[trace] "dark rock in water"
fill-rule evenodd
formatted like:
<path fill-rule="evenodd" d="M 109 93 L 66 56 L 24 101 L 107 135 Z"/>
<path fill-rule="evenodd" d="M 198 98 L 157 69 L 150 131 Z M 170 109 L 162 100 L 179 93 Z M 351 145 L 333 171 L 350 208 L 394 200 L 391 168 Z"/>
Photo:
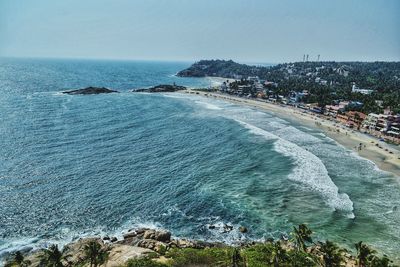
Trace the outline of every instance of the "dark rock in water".
<path fill-rule="evenodd" d="M 248 230 L 246 227 L 242 226 L 241 227 L 240 225 L 239 230 L 241 233 L 246 233 Z"/>
<path fill-rule="evenodd" d="M 214 225 L 209 225 L 209 227 L 207 228 L 211 229 L 215 229 L 217 227 Z"/>
<path fill-rule="evenodd" d="M 119 240 L 115 237 L 111 237 L 110 241 L 113 242 L 113 243 L 118 241 Z"/>
<path fill-rule="evenodd" d="M 223 227 L 223 233 L 227 233 L 232 231 L 233 230 L 233 226 L 232 225 L 228 225 L 226 223 Z"/>
<path fill-rule="evenodd" d="M 118 91 L 113 90 L 103 87 L 87 87 L 87 88 L 75 90 L 69 91 L 65 91 L 61 93 L 66 94 L 75 95 L 80 94 L 85 95 L 92 94 L 111 93 L 118 93 Z"/>
<path fill-rule="evenodd" d="M 105 236 L 104 235 L 103 240 L 110 240 L 110 237 L 109 236 Z"/>
<path fill-rule="evenodd" d="M 144 88 L 132 90 L 135 92 L 156 92 L 154 93 L 161 92 L 175 92 L 180 90 L 184 90 L 188 89 L 184 86 L 179 86 L 174 84 L 172 85 L 164 84 L 166 85 L 159 85 L 152 87 L 148 88 Z"/>

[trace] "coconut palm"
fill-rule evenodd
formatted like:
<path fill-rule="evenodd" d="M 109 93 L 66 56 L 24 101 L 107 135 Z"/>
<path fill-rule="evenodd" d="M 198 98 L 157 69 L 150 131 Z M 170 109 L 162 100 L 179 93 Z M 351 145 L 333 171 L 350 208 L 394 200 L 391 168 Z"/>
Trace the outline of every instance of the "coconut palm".
<path fill-rule="evenodd" d="M 377 252 L 371 248 L 367 245 L 362 243 L 362 241 L 359 242 L 355 244 L 355 245 L 357 252 L 357 256 L 358 266 L 361 267 L 365 267 L 370 260 L 373 259 L 374 255 Z"/>
<path fill-rule="evenodd" d="M 306 251 L 306 242 L 308 243 L 312 243 L 312 237 L 311 239 L 312 232 L 305 224 L 301 224 L 297 227 L 299 228 L 293 227 L 294 231 L 292 234 L 293 238 L 293 242 L 294 242 L 299 252 L 300 251 Z"/>
<path fill-rule="evenodd" d="M 64 258 L 62 252 L 59 250 L 57 245 L 52 245 L 47 249 L 45 249 L 42 256 L 41 257 L 41 263 L 43 264 L 47 267 L 63 267 L 62 261 Z"/>
<path fill-rule="evenodd" d="M 28 260 L 25 260 L 23 255 L 20 251 L 16 251 L 18 252 L 15 252 L 11 261 L 6 263 L 5 266 L 6 267 L 16 266 L 23 267 L 29 266 L 32 263 Z"/>
<path fill-rule="evenodd" d="M 320 242 L 319 244 L 320 246 L 319 250 L 323 253 L 323 263 L 325 267 L 340 267 L 344 259 L 343 254 L 345 251 L 344 249 L 340 248 L 334 243 L 328 240 L 324 243 Z"/>
<path fill-rule="evenodd" d="M 284 248 L 282 248 L 280 241 L 278 241 L 274 243 L 272 249 L 273 249 L 271 255 L 271 262 L 274 266 L 275 267 L 279 267 L 279 264 L 286 259 L 287 255 L 287 254 Z"/>
<path fill-rule="evenodd" d="M 240 250 L 238 248 L 234 248 L 232 255 L 232 267 L 239 267 L 240 265 L 241 259 Z"/>
<path fill-rule="evenodd" d="M 96 267 L 107 259 L 107 252 L 103 250 L 100 244 L 95 240 L 91 240 L 85 245 L 84 249 L 86 257 L 90 260 L 90 267 Z"/>

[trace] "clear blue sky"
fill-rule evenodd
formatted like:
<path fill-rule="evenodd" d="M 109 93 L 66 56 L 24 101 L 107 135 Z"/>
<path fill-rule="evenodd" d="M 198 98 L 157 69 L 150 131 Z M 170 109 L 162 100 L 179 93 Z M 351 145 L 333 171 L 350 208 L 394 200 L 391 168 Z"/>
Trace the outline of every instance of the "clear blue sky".
<path fill-rule="evenodd" d="M 0 56 L 35 57 L 55 57 L 162 60 L 192 60 L 216 58 L 237 60 L 243 62 L 281 62 L 302 60 L 303 54 L 309 54 L 312 61 L 320 54 L 322 60 L 400 61 L 400 0 L 394 0 L 289 0 L 141 0 L 0 0 Z"/>

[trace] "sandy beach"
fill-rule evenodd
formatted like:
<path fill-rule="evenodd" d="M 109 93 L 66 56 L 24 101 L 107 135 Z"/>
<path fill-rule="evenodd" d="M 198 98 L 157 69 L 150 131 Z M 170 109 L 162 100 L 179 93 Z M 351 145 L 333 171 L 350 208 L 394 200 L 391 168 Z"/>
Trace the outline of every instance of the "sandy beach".
<path fill-rule="evenodd" d="M 316 114 L 309 113 L 297 108 L 288 106 L 282 106 L 279 104 L 274 104 L 259 100 L 253 99 L 248 99 L 215 92 L 209 92 L 188 90 L 184 93 L 197 93 L 205 97 L 212 97 L 238 104 L 249 106 L 276 113 L 283 118 L 298 122 L 304 125 L 320 129 L 328 136 L 344 147 L 357 153 L 358 155 L 375 163 L 379 169 L 392 173 L 400 180 L 400 152 L 399 148 L 381 141 L 374 137 L 346 127 L 345 126 L 326 119 Z"/>

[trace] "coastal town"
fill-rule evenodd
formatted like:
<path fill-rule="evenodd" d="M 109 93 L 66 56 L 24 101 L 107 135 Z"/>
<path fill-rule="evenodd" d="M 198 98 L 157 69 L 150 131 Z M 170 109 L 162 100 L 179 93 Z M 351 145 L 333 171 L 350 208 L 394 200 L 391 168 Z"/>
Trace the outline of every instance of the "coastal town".
<path fill-rule="evenodd" d="M 370 113 L 366 114 L 362 112 L 354 110 L 363 105 L 363 103 L 358 101 L 335 100 L 332 104 L 321 107 L 318 103 L 306 103 L 302 101 L 309 94 L 306 89 L 300 92 L 292 91 L 287 95 L 277 95 L 272 91 L 265 87 L 273 82 L 260 80 L 257 76 L 253 77 L 250 76 L 239 81 L 243 85 L 237 85 L 238 81 L 232 81 L 228 80 L 223 82 L 218 88 L 210 88 L 210 90 L 217 90 L 223 93 L 249 98 L 254 98 L 271 103 L 292 106 L 308 112 L 314 113 L 321 117 L 341 124 L 351 129 L 360 131 L 374 136 L 389 143 L 400 144 L 400 115 L 393 112 L 389 107 L 385 107 L 383 113 Z M 364 94 L 369 89 L 355 89 L 353 84 L 353 92 L 356 90 L 363 90 Z M 378 101 L 378 104 L 383 104 Z"/>
<path fill-rule="evenodd" d="M 180 72 L 177 76 L 193 76 L 200 77 L 209 76 L 213 77 L 221 75 L 227 79 L 222 81 L 218 87 L 209 86 L 208 90 L 215 91 L 225 94 L 298 108 L 300 110 L 314 114 L 319 117 L 342 125 L 349 129 L 368 134 L 388 143 L 400 144 L 400 106 L 398 87 L 400 82 L 399 67 L 397 63 L 383 65 L 376 63 L 306 62 L 288 63 L 270 67 L 260 66 L 251 66 L 230 61 L 213 60 L 196 62 L 189 68 Z M 378 83 L 379 79 L 387 81 Z"/>

